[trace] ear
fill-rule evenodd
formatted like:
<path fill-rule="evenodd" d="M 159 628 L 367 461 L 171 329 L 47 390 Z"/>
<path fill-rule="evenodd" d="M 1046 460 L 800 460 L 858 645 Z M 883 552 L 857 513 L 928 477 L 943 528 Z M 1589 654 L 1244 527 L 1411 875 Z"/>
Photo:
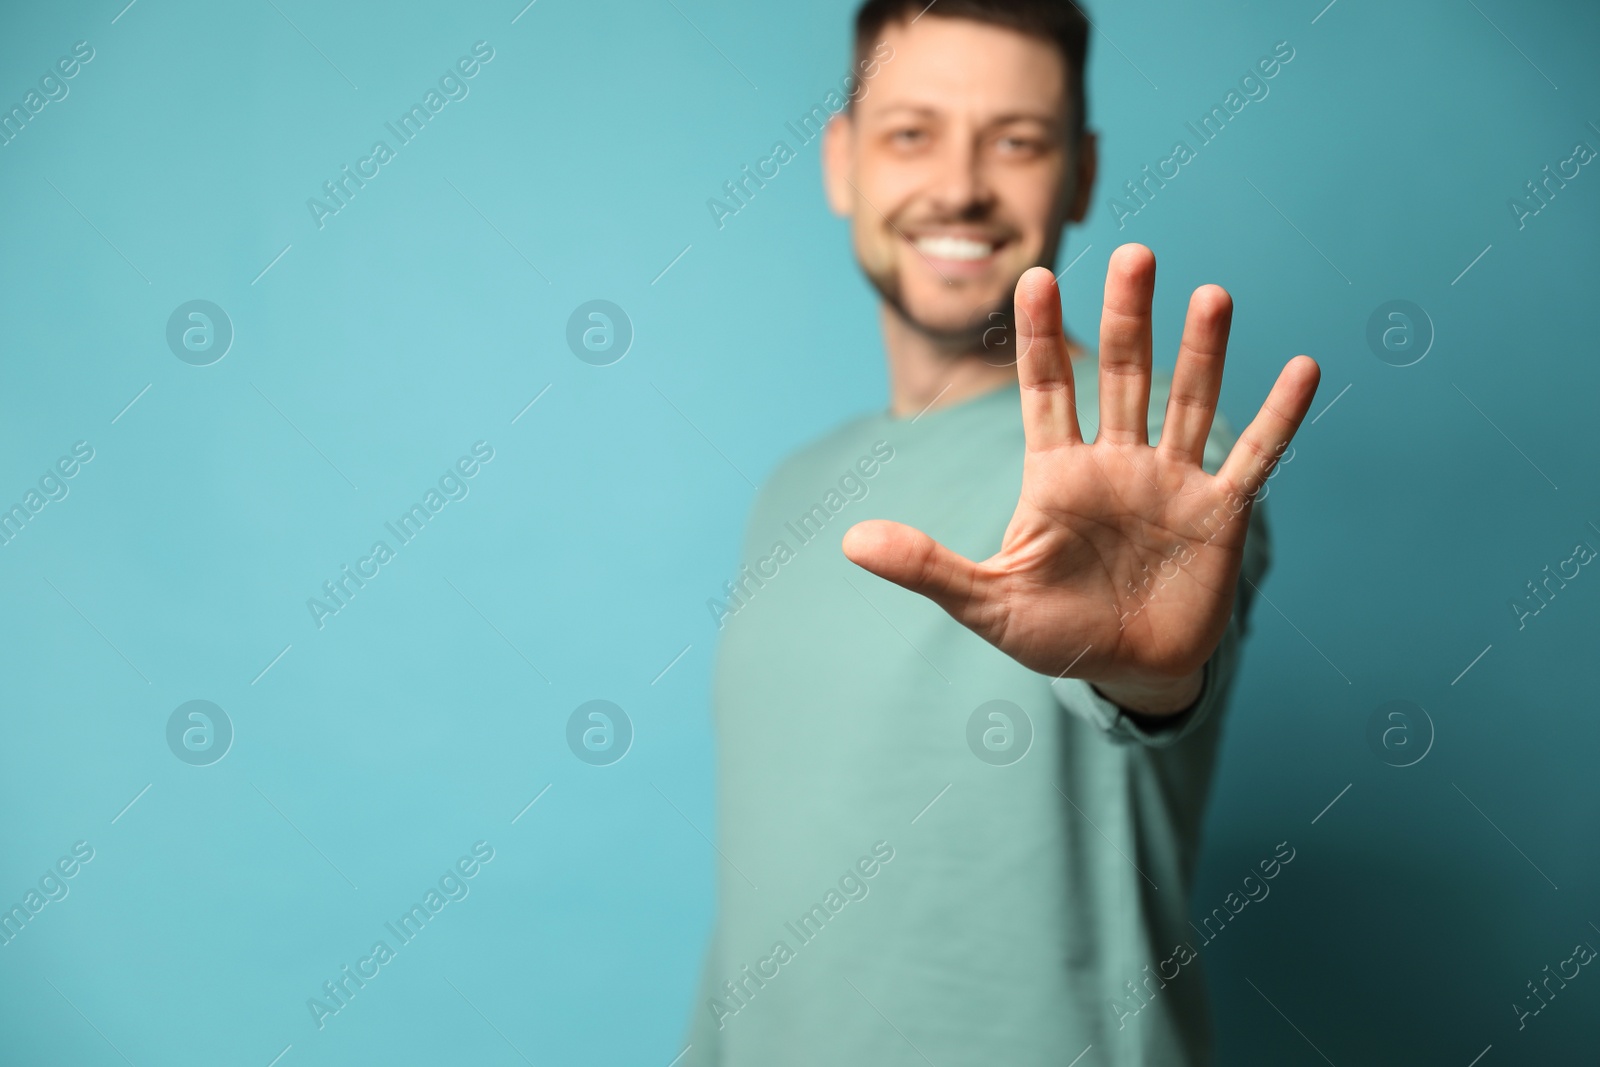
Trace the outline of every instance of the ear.
<path fill-rule="evenodd" d="M 854 191 L 847 179 L 854 167 L 854 126 L 849 110 L 845 110 L 835 115 L 824 129 L 821 155 L 825 191 L 830 208 L 837 216 L 850 217 L 854 211 Z"/>
<path fill-rule="evenodd" d="M 1076 168 L 1075 197 L 1069 208 L 1068 217 L 1072 223 L 1082 223 L 1088 212 L 1098 169 L 1097 144 L 1096 134 L 1086 130 L 1081 137 L 1074 161 Z"/>

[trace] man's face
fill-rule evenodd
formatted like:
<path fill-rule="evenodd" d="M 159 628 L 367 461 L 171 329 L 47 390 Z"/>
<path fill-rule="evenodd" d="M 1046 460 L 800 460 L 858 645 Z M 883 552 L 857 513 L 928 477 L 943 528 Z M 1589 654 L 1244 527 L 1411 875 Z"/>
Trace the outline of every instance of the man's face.
<path fill-rule="evenodd" d="M 863 270 L 890 306 L 924 334 L 955 344 L 971 344 L 991 325 L 990 312 L 1009 314 L 1015 284 L 1029 266 L 1053 264 L 1064 223 L 1082 218 L 1093 173 L 1093 143 L 1088 134 L 1076 151 L 1069 141 L 1072 117 L 1064 59 L 1053 42 L 984 23 L 932 16 L 889 25 L 882 38 L 894 49 L 849 113 L 840 115 L 829 128 L 825 164 L 830 205 L 851 220 L 855 252 Z"/>

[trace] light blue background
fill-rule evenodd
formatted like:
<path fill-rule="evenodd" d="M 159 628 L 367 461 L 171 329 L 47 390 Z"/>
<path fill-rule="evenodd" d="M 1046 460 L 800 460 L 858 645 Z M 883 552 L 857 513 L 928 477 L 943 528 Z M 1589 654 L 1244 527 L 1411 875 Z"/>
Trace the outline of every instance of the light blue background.
<path fill-rule="evenodd" d="M 96 456 L 0 555 L 4 610 L 0 902 L 9 907 L 78 839 L 96 856 L 0 955 L 0 1043 L 6 1063 L 63 1064 L 628 1063 L 665 1066 L 677 1054 L 714 898 L 712 742 L 706 699 L 715 632 L 704 604 L 729 573 L 752 486 L 804 440 L 887 399 L 873 302 L 822 199 L 813 143 L 719 232 L 705 204 L 845 74 L 848 7 L 658 0 L 510 3 L 347 5 L 98 1 L 10 8 L 0 21 L 0 100 L 10 107 L 81 38 L 96 56 L 0 155 L 5 237 L 0 257 L 0 502 L 10 506 L 78 439 Z M 1600 947 L 1595 694 L 1600 577 L 1589 567 L 1520 633 L 1508 601 L 1596 532 L 1594 302 L 1600 269 L 1600 170 L 1591 165 L 1520 231 L 1506 201 L 1580 140 L 1600 148 L 1600 17 L 1591 5 L 1481 1 L 1112 4 L 1092 8 L 1091 120 L 1102 132 L 1102 189 L 1062 259 L 1068 324 L 1092 339 L 1105 260 L 1121 240 L 1147 242 L 1160 257 L 1156 361 L 1169 367 L 1188 291 L 1220 281 L 1238 302 L 1224 408 L 1242 424 L 1286 358 L 1307 351 L 1325 368 L 1316 410 L 1270 499 L 1278 552 L 1231 713 L 1193 907 L 1208 912 L 1278 840 L 1298 848 L 1285 877 L 1206 951 L 1222 1062 L 1447 1064 L 1552 1062 L 1594 1050 L 1600 981 L 1591 968 L 1520 1033 L 1510 1004 L 1582 939 Z M 430 926 L 319 1032 L 305 1003 L 479 839 L 497 854 Z M 479 439 L 495 460 L 322 631 L 304 604 Z M 1107 200 L 1282 39 L 1296 57 L 1177 179 L 1119 231 Z M 320 232 L 304 204 L 480 39 L 496 57 Z M 637 332 L 628 357 L 603 369 L 576 360 L 563 342 L 569 312 L 594 297 L 623 305 Z M 566 716 L 597 696 L 627 708 L 638 736 L 620 764 L 591 768 L 565 748 Z M 1366 348 L 1367 315 L 1394 297 L 1421 303 L 1438 330 L 1426 360 L 1394 369 Z M 191 768 L 166 749 L 166 717 L 196 697 L 224 706 L 238 734 L 221 763 Z M 1395 698 L 1425 706 L 1438 737 L 1416 767 L 1386 767 L 1364 739 L 1372 709 Z M 237 333 L 225 360 L 196 369 L 167 351 L 167 315 L 195 297 L 223 305 Z"/>

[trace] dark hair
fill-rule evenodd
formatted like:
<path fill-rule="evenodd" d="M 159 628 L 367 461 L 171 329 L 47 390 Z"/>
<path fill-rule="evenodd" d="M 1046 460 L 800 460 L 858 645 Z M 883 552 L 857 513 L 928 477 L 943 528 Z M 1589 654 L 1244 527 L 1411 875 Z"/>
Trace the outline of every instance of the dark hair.
<path fill-rule="evenodd" d="M 858 71 L 870 48 L 888 25 L 901 20 L 911 21 L 925 14 L 954 19 L 966 19 L 1006 28 L 1056 44 L 1067 66 L 1065 71 L 1069 100 L 1073 104 L 1072 139 L 1078 141 L 1086 127 L 1087 100 L 1083 78 L 1091 23 L 1073 0 L 933 0 L 932 4 L 916 0 L 864 0 L 857 12 L 855 22 L 855 55 Z"/>

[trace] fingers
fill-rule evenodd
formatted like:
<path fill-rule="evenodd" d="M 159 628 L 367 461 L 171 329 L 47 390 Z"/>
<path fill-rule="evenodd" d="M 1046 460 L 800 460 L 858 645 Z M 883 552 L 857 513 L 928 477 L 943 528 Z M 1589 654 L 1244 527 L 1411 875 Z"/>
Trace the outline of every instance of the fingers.
<path fill-rule="evenodd" d="M 1258 492 L 1297 430 L 1309 409 L 1320 379 L 1320 368 L 1309 356 L 1298 355 L 1285 366 L 1259 412 L 1238 440 L 1218 474 L 1218 479 L 1233 492 L 1251 498 Z"/>
<path fill-rule="evenodd" d="M 1151 375 L 1151 314 L 1155 275 L 1155 258 L 1149 249 L 1139 244 L 1125 244 L 1113 252 L 1108 265 L 1101 327 L 1099 361 L 1100 421 L 1098 434 L 1116 444 L 1147 444 L 1148 401 Z"/>
<path fill-rule="evenodd" d="M 1020 278 L 1015 293 L 1017 357 L 1024 431 L 1028 450 L 1037 451 L 1082 441 L 1076 414 L 1074 383 L 1070 356 L 1063 330 L 1059 294 L 1053 273 L 1045 267 L 1033 267 Z"/>
<path fill-rule="evenodd" d="M 1222 381 L 1225 354 L 1232 314 L 1232 299 L 1225 290 L 1215 285 L 1206 285 L 1196 290 L 1191 298 L 1159 442 L 1161 450 L 1198 465 L 1203 457 L 1206 440 L 1211 428 Z"/>
<path fill-rule="evenodd" d="M 857 524 L 847 531 L 842 543 L 844 553 L 852 562 L 877 575 L 932 600 L 966 626 L 976 622 L 978 574 L 978 565 L 943 546 L 923 532 L 902 524 L 885 520 L 870 520 Z"/>

